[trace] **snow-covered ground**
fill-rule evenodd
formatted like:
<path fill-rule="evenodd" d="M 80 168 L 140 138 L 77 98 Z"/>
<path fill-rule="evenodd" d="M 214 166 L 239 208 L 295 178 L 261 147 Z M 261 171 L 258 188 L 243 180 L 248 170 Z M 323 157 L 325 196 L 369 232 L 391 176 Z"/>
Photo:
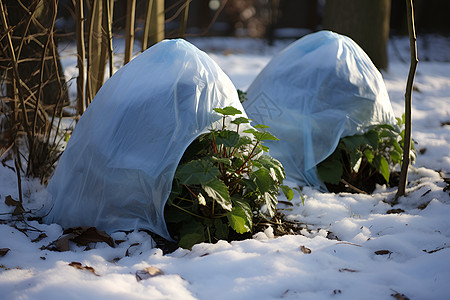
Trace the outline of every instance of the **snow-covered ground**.
<path fill-rule="evenodd" d="M 419 59 L 424 58 L 418 66 L 413 97 L 413 135 L 420 153 L 409 174 L 408 196 L 400 198 L 400 204 L 392 207 L 384 202 L 395 195 L 396 189 L 379 186 L 373 195 L 323 193 L 304 187 L 305 205 L 297 194 L 292 206 L 279 205 L 289 219 L 306 223 L 301 235 L 274 237 L 271 228 L 251 239 L 239 242 L 195 245 L 191 251 L 179 249 L 172 253 L 164 255 L 147 234 L 142 232 L 113 234 L 114 249 L 103 242 L 92 245 L 90 251 L 71 243 L 70 251 L 60 252 L 40 249 L 62 236 L 61 226 L 40 224 L 35 221 L 12 221 L 11 213 L 15 208 L 5 204 L 8 195 L 18 199 L 15 173 L 9 167 L 12 163 L 0 167 L 0 299 L 245 299 L 400 299 L 401 294 L 410 299 L 450 299 L 450 208 L 449 183 L 444 182 L 443 177 L 450 177 L 450 68 L 450 43 L 446 39 L 428 36 L 425 44 L 419 35 Z M 286 41 L 270 48 L 262 42 L 244 39 L 199 39 L 192 42 L 207 51 L 231 78 L 237 88 L 245 90 L 272 56 L 286 45 Z M 390 45 L 390 70 L 383 73 L 396 116 L 402 116 L 404 92 L 409 65 L 409 61 L 408 39 L 396 38 Z M 46 203 L 47 193 L 37 180 L 24 179 L 23 186 L 25 210 L 38 210 Z M 65 48 L 65 69 L 68 79 L 76 75 L 75 58 L 69 55 L 74 48 L 69 46 Z M 164 273 L 153 277 L 146 271 L 151 265 Z"/>

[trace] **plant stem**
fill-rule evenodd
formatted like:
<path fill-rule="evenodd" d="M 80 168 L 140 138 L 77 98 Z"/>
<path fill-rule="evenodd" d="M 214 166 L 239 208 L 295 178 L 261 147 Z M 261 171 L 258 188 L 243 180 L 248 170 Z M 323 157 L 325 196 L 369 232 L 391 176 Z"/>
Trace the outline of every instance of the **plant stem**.
<path fill-rule="evenodd" d="M 352 185 L 344 179 L 342 177 L 340 181 L 341 182 L 349 187 L 359 193 L 365 194 L 369 194 L 363 190 L 360 189 Z"/>
<path fill-rule="evenodd" d="M 242 165 L 236 172 L 237 174 L 241 174 L 240 173 L 245 166 L 246 164 L 251 158 L 259 143 L 259 141 L 257 141 L 254 147 L 249 155 Z"/>
<path fill-rule="evenodd" d="M 403 153 L 403 161 L 401 169 L 397 194 L 394 199 L 394 203 L 398 202 L 398 198 L 405 195 L 407 182 L 407 174 L 410 162 L 411 140 L 411 126 L 412 96 L 413 82 L 418 62 L 417 53 L 417 47 L 415 30 L 414 19 L 414 9 L 412 0 L 406 0 L 408 24 L 408 28 L 410 40 L 411 62 L 408 77 L 405 95 L 405 129 Z"/>
<path fill-rule="evenodd" d="M 186 184 L 183 184 L 184 187 L 196 198 L 198 198 L 198 196 L 193 192 L 192 191 Z"/>
<path fill-rule="evenodd" d="M 190 211 L 179 206 L 173 203 L 171 205 L 191 215 L 195 217 L 200 218 L 206 220 L 208 220 L 208 218 L 195 214 Z"/>

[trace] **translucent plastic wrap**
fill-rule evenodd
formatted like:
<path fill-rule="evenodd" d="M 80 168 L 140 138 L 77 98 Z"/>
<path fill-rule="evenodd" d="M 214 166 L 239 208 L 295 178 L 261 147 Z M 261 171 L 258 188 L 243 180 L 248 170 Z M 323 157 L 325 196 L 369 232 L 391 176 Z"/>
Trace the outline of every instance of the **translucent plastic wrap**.
<path fill-rule="evenodd" d="M 164 219 L 164 206 L 170 193 L 175 170 L 185 150 L 193 140 L 210 129 L 221 126 L 221 118 L 212 108 L 232 106 L 243 111 L 234 85 L 215 62 L 206 54 L 184 40 L 169 40 L 157 44 L 137 57 L 121 69 L 105 83 L 78 123 L 47 189 L 54 199 L 54 206 L 45 221 L 58 223 L 64 227 L 81 226 L 94 226 L 108 232 L 123 230 L 146 229 L 170 240 Z"/>
<path fill-rule="evenodd" d="M 395 119 L 384 82 L 381 75 L 369 58 L 358 45 L 349 38 L 329 31 L 321 31 L 304 37 L 295 42 L 273 58 L 257 77 L 247 91 L 248 100 L 244 104 L 247 115 L 258 123 L 270 126 L 269 131 L 281 140 L 276 142 L 266 141 L 266 145 L 270 147 L 270 155 L 279 160 L 285 167 L 287 178 L 301 185 L 308 185 L 326 189 L 317 174 L 316 165 L 333 153 L 341 137 L 350 136 L 367 131 L 374 124 L 395 124 Z"/>

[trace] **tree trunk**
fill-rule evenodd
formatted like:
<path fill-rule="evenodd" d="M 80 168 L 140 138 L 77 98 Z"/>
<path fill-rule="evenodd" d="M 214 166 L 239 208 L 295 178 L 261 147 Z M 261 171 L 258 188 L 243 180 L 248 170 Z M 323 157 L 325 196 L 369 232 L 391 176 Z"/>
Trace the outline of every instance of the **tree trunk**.
<path fill-rule="evenodd" d="M 388 66 L 387 51 L 387 43 L 389 35 L 390 16 L 391 0 L 327 0 L 324 9 L 323 28 L 329 30 L 348 36 L 361 46 L 371 59 L 377 68 L 386 70 Z"/>
<path fill-rule="evenodd" d="M 165 0 L 154 0 L 153 2 L 150 20 L 149 47 L 161 41 L 165 38 L 165 23 L 164 4 Z"/>

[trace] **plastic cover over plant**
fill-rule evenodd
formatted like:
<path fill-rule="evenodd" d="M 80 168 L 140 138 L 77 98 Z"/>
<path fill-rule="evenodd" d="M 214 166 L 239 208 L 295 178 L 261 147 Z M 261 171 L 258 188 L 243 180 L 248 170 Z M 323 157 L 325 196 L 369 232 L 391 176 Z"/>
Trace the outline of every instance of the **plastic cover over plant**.
<path fill-rule="evenodd" d="M 267 141 L 270 151 L 270 155 L 279 160 L 285 168 L 287 179 L 294 180 L 297 184 L 315 186 L 325 190 L 325 186 L 318 176 L 316 166 L 333 153 L 342 137 L 364 133 L 375 125 L 388 124 L 395 126 L 396 122 L 382 76 L 361 48 L 349 38 L 329 31 L 322 31 L 305 36 L 298 40 L 274 57 L 253 82 L 247 92 L 248 101 L 243 102 L 247 115 L 258 123 L 270 126 L 269 131 L 281 140 L 276 142 Z"/>
<path fill-rule="evenodd" d="M 45 221 L 58 223 L 64 227 L 81 226 L 93 226 L 109 232 L 120 230 L 147 229 L 167 239 L 171 239 L 164 221 L 164 207 L 170 193 L 174 174 L 181 157 L 191 142 L 203 133 L 222 126 L 222 117 L 212 112 L 214 108 L 232 106 L 243 111 L 235 88 L 231 81 L 209 56 L 184 40 L 162 41 L 146 51 L 122 68 L 105 83 L 78 123 L 60 160 L 48 189 L 54 200 L 54 205 Z"/>

